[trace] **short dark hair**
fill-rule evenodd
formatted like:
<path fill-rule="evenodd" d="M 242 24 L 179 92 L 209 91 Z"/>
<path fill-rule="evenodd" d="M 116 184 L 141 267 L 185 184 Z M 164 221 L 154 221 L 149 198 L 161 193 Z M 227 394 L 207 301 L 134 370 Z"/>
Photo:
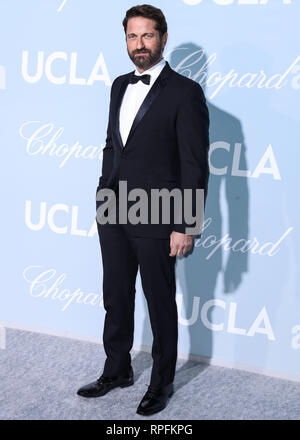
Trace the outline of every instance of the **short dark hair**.
<path fill-rule="evenodd" d="M 147 4 L 138 5 L 131 8 L 127 10 L 126 15 L 122 22 L 124 29 L 126 35 L 128 19 L 140 16 L 146 18 L 154 20 L 156 22 L 155 29 L 160 33 L 160 37 L 167 32 L 167 23 L 164 15 L 161 9 L 155 7 Z"/>

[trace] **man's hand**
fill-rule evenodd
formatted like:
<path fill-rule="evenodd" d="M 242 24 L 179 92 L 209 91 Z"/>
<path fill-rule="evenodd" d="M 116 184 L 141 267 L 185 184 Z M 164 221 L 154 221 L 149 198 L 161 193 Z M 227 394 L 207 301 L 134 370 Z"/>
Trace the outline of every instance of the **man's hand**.
<path fill-rule="evenodd" d="M 193 242 L 193 236 L 178 232 L 174 231 L 173 231 L 170 236 L 170 251 L 169 256 L 178 256 L 182 255 L 191 249 Z"/>

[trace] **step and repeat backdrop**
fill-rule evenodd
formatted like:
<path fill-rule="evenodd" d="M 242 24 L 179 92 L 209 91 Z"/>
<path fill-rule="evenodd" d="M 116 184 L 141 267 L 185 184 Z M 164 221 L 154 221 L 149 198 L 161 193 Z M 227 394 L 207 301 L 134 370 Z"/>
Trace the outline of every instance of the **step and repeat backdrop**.
<path fill-rule="evenodd" d="M 299 0 L 159 0 L 150 3 L 162 9 L 167 19 L 169 36 L 164 56 L 174 70 L 200 83 L 205 93 L 210 114 L 210 178 L 203 237 L 196 241 L 191 256 L 177 258 L 176 270 L 179 325 L 179 356 L 197 355 L 221 365 L 230 365 L 300 381 L 299 198 L 298 177 L 300 158 L 300 54 L 298 25 L 300 6 Z M 90 339 L 101 342 L 105 312 L 102 299 L 102 262 L 95 217 L 95 196 L 102 165 L 102 151 L 105 144 L 111 84 L 116 77 L 135 69 L 128 55 L 122 23 L 126 11 L 137 2 L 124 0 L 0 0 L 0 75 L 1 203 L 1 274 L 0 317 L 2 329 L 9 326 Z M 151 347 L 152 336 L 146 303 L 138 274 L 136 291 L 135 347 Z"/>

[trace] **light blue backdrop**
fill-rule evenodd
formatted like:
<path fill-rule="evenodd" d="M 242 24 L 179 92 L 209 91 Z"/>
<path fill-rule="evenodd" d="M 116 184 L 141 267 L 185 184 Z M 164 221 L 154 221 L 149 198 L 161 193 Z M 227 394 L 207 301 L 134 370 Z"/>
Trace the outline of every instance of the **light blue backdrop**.
<path fill-rule="evenodd" d="M 297 178 L 300 158 L 299 112 L 300 63 L 298 24 L 300 5 L 298 0 L 163 0 L 151 2 L 165 13 L 169 28 L 169 39 L 164 55 L 175 70 L 200 82 L 205 91 L 211 119 L 211 174 L 207 204 L 205 232 L 189 258 L 177 258 L 177 294 L 179 318 L 179 355 L 193 354 L 208 357 L 222 365 L 233 365 L 300 380 L 300 304 L 298 271 L 300 238 L 298 226 L 299 202 Z M 135 69 L 127 54 L 122 21 L 126 10 L 137 2 L 116 0 L 112 2 L 93 0 L 0 0 L 0 51 L 1 189 L 1 320 L 3 324 L 25 327 L 101 340 L 103 324 L 101 253 L 95 224 L 95 191 L 101 171 L 101 154 L 106 134 L 110 86 L 115 77 Z M 152 335 L 139 277 L 137 282 L 135 346 L 151 346 Z"/>

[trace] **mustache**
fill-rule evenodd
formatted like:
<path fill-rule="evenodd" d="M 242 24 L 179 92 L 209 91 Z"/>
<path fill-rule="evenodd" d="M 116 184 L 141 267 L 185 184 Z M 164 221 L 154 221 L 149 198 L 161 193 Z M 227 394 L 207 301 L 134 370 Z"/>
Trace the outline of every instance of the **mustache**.
<path fill-rule="evenodd" d="M 134 55 L 141 53 L 145 53 L 143 52 L 147 53 L 151 53 L 150 52 L 149 50 L 139 50 L 141 51 L 136 51 L 135 50 Z"/>

